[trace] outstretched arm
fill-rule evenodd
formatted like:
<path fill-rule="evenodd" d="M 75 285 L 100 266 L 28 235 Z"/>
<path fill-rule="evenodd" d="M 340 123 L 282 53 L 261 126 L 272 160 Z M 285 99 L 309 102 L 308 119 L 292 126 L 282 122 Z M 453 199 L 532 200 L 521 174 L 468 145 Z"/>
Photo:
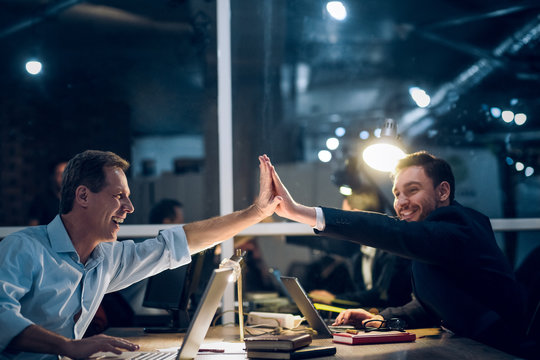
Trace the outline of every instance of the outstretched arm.
<path fill-rule="evenodd" d="M 184 227 L 190 252 L 195 253 L 228 239 L 234 236 L 244 229 L 259 222 L 265 218 L 272 215 L 276 209 L 282 198 L 274 194 L 271 173 L 271 165 L 267 159 L 266 155 L 259 156 L 260 184 L 259 195 L 253 204 L 247 208 L 230 214 L 187 224 Z"/>
<path fill-rule="evenodd" d="M 275 194 L 283 199 L 278 205 L 275 212 L 280 216 L 291 220 L 309 225 L 313 227 L 316 225 L 316 211 L 314 207 L 310 207 L 297 203 L 292 197 L 280 179 L 274 167 L 271 163 L 269 158 L 265 154 L 264 159 L 270 165 L 271 173 Z"/>
<path fill-rule="evenodd" d="M 139 346 L 123 339 L 100 334 L 95 336 L 79 340 L 69 339 L 36 325 L 31 325 L 26 328 L 12 340 L 8 346 L 10 350 L 41 353 L 62 355 L 74 359 L 86 358 L 95 353 L 100 352 L 112 352 L 116 354 L 120 354 L 124 351 L 134 351 L 139 349 Z"/>

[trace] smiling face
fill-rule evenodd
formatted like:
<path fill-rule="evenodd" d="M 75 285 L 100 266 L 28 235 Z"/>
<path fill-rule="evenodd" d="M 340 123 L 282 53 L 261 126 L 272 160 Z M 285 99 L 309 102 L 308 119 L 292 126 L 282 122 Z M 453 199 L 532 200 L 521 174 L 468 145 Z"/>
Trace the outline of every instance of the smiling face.
<path fill-rule="evenodd" d="M 408 221 L 423 221 L 431 212 L 440 207 L 449 205 L 450 185 L 445 181 L 441 182 L 438 186 L 434 187 L 433 180 L 427 176 L 422 166 L 411 166 L 401 170 L 395 177 L 393 189 L 394 197 L 394 208 L 398 217 L 403 220 Z"/>
<path fill-rule="evenodd" d="M 117 234 L 121 224 L 129 213 L 133 212 L 134 208 L 129 198 L 130 192 L 126 176 L 123 170 L 115 167 L 104 167 L 105 179 L 105 185 L 100 192 L 94 193 L 88 190 L 87 193 L 88 198 L 87 207 L 88 230 L 96 233 L 94 234 L 99 241 L 113 241 L 117 239 Z"/>

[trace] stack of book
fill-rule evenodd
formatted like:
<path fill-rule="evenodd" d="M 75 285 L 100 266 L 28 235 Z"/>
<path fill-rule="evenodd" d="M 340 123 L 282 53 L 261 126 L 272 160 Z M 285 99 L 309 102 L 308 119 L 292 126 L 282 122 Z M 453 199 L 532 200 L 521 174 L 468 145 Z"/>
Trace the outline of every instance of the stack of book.
<path fill-rule="evenodd" d="M 245 338 L 245 344 L 248 358 L 271 359 L 303 359 L 324 356 L 330 356 L 335 354 L 336 350 L 335 346 L 317 346 L 311 345 L 312 339 L 310 334 L 301 333 L 303 334 L 292 334 L 266 335 L 256 336 Z"/>
<path fill-rule="evenodd" d="M 367 332 L 359 331 L 355 333 L 345 332 L 333 334 L 333 342 L 353 345 L 364 344 L 379 344 L 384 343 L 407 342 L 415 341 L 416 335 L 412 333 L 401 331 L 384 331 L 386 332 L 375 331 Z"/>

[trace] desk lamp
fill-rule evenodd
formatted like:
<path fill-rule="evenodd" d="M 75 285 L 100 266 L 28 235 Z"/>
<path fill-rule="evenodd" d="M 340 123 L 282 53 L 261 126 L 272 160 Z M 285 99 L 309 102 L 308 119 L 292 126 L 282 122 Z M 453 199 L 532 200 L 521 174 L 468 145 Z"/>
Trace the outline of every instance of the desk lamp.
<path fill-rule="evenodd" d="M 235 256 L 234 254 L 231 258 L 223 259 L 219 266 L 221 268 L 228 267 L 234 270 L 232 275 L 233 277 L 232 281 L 236 281 L 237 283 L 238 306 L 239 312 L 239 321 L 240 337 L 240 341 L 244 341 L 244 325 L 243 310 L 242 287 L 243 289 L 242 280 L 242 273 L 241 269 L 244 262 L 244 257 L 246 253 L 240 249 L 236 249 Z"/>

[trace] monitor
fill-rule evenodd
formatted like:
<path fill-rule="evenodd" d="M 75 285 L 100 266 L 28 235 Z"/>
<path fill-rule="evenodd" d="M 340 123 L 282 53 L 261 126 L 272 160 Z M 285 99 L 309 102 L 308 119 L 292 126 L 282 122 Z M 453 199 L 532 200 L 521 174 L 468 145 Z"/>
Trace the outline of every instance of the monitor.
<path fill-rule="evenodd" d="M 205 253 L 199 253 L 192 256 L 191 263 L 175 269 L 167 270 L 151 277 L 148 280 L 143 302 L 143 306 L 164 309 L 170 313 L 171 319 L 168 326 L 164 327 L 149 327 L 145 328 L 145 332 L 185 332 L 189 326 L 190 318 L 191 297 L 197 290 L 200 284 L 201 274 L 205 258 Z"/>

